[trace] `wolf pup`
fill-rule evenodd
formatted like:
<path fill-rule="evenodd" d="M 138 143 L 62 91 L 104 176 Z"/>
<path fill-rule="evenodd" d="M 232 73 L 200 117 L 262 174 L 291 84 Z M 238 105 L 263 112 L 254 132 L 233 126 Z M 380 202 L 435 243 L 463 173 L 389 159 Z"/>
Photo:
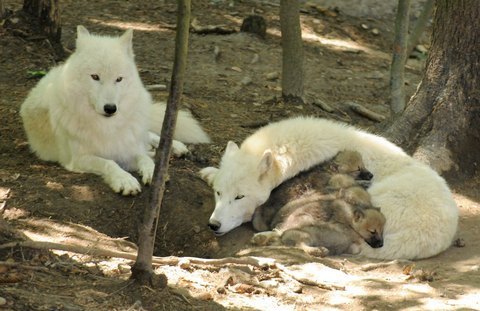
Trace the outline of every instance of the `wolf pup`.
<path fill-rule="evenodd" d="M 385 222 L 385 218 L 378 208 L 371 206 L 362 206 L 351 204 L 344 200 L 336 200 L 334 201 L 319 201 L 313 202 L 306 206 L 302 206 L 299 210 L 314 212 L 313 217 L 315 221 L 307 225 L 301 225 L 286 230 L 281 234 L 280 239 L 283 245 L 300 247 L 309 254 L 317 256 L 336 255 L 345 253 L 356 254 L 360 252 L 360 245 L 363 240 L 373 248 L 379 248 L 383 246 L 383 230 Z"/>
<path fill-rule="evenodd" d="M 336 190 L 357 185 L 357 181 L 361 180 L 365 186 L 374 176 L 366 169 L 361 156 L 357 151 L 346 150 L 338 153 L 332 160 L 317 166 L 294 177 L 284 182 L 272 191 L 268 200 L 256 209 L 253 215 L 252 220 L 253 227 L 258 231 L 267 231 L 275 228 L 275 224 L 271 223 L 279 210 L 288 203 L 303 198 L 304 201 L 313 201 L 321 199 L 331 199 L 336 197 L 328 194 Z"/>
<path fill-rule="evenodd" d="M 32 90 L 21 107 L 20 112 L 31 150 L 42 160 L 57 162 L 70 171 L 92 173 L 102 176 L 105 182 L 116 192 L 126 195 L 134 195 L 141 191 L 140 183 L 128 171 L 137 171 L 145 184 L 151 183 L 154 167 L 154 163 L 148 152 L 159 143 L 159 124 L 156 133 L 151 132 L 153 123 L 162 123 L 166 105 L 152 105 L 152 98 L 141 82 L 134 60 L 132 44 L 132 30 L 127 30 L 121 37 L 113 37 L 92 35 L 82 26 L 77 26 L 76 50 L 63 64 L 52 69 Z M 210 141 L 208 136 L 188 112 L 183 111 L 179 113 L 174 139 L 179 139 L 186 143 L 206 143 Z M 180 141 L 173 141 L 173 151 L 176 155 L 189 151 Z"/>

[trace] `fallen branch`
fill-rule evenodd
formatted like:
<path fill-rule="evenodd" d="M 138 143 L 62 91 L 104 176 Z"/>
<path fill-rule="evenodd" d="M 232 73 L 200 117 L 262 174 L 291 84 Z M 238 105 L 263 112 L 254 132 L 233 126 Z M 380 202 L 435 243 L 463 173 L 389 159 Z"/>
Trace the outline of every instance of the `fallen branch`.
<path fill-rule="evenodd" d="M 10 268 L 18 268 L 27 270 L 42 271 L 48 271 L 48 268 L 44 267 L 34 266 L 27 265 L 23 262 L 14 262 L 0 261 L 0 266 L 4 266 Z"/>
<path fill-rule="evenodd" d="M 136 260 L 136 253 L 130 252 L 115 251 L 103 249 L 95 247 L 88 247 L 77 245 L 73 245 L 50 242 L 38 241 L 23 241 L 19 242 L 13 242 L 0 245 L 0 249 L 19 247 L 50 250 L 58 250 L 99 257 L 106 257 L 121 258 L 131 260 Z M 155 265 L 178 265 L 180 261 L 184 262 L 187 261 L 191 264 L 222 266 L 227 264 L 248 265 L 259 267 L 271 266 L 275 264 L 275 260 L 266 258 L 256 257 L 231 257 L 216 259 L 207 259 L 192 257 L 178 257 L 174 256 L 164 257 L 155 257 L 154 255 L 152 262 Z"/>
<path fill-rule="evenodd" d="M 193 19 L 190 25 L 190 28 L 193 33 L 200 34 L 213 34 L 226 35 L 238 32 L 233 28 L 222 25 L 207 25 L 205 26 L 199 25 L 197 19 L 195 19 L 197 18 Z"/>
<path fill-rule="evenodd" d="M 333 113 L 334 111 L 334 109 L 329 105 L 323 101 L 318 99 L 313 99 L 315 100 L 311 103 L 314 105 L 329 113 Z"/>
<path fill-rule="evenodd" d="M 381 122 L 385 120 L 386 118 L 382 115 L 372 111 L 356 103 L 352 102 L 347 102 L 346 104 L 348 105 L 350 109 L 358 114 L 371 120 L 377 122 Z"/>

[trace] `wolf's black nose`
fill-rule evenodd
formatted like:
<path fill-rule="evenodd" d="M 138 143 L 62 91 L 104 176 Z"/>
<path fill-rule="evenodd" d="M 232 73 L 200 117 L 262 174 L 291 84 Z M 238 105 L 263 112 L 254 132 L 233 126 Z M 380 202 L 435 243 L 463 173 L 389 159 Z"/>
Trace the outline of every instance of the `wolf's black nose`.
<path fill-rule="evenodd" d="M 104 107 L 104 112 L 108 115 L 113 115 L 117 110 L 117 108 L 115 104 L 105 104 Z"/>
<path fill-rule="evenodd" d="M 216 232 L 221 227 L 221 223 L 219 223 L 219 222 L 215 220 L 210 220 L 208 226 L 209 226 L 211 230 Z"/>
<path fill-rule="evenodd" d="M 359 175 L 358 178 L 358 179 L 363 180 L 371 180 L 373 178 L 373 174 L 367 170 L 362 170 Z"/>

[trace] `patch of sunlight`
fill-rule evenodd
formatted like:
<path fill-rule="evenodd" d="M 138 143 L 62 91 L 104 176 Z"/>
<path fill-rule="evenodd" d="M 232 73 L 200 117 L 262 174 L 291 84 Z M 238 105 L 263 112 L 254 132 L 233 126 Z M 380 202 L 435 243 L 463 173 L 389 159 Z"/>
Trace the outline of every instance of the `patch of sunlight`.
<path fill-rule="evenodd" d="M 94 199 L 94 194 L 90 188 L 89 186 L 77 186 L 75 185 L 71 187 L 72 191 L 72 195 L 75 200 L 80 201 L 93 201 Z"/>
<path fill-rule="evenodd" d="M 431 294 L 433 290 L 431 286 L 427 283 L 410 283 L 403 285 L 403 289 L 405 289 L 413 293 L 418 294 Z"/>
<path fill-rule="evenodd" d="M 449 301 L 449 304 L 457 306 L 465 306 L 474 307 L 480 308 L 480 291 L 477 289 L 470 293 L 463 295 L 452 301 Z"/>
<path fill-rule="evenodd" d="M 466 260 L 461 260 L 454 263 L 452 263 L 452 267 L 458 272 L 463 273 L 474 273 L 478 274 L 480 271 L 480 254 L 477 254 L 479 255 L 473 257 Z"/>
<path fill-rule="evenodd" d="M 99 24 L 125 30 L 130 29 L 141 31 L 154 32 L 165 32 L 170 30 L 168 29 L 167 29 L 159 24 L 152 24 L 137 22 L 112 21 L 108 21 L 91 18 L 90 21 Z"/>
<path fill-rule="evenodd" d="M 374 54 L 375 52 L 371 49 L 355 42 L 351 40 L 337 39 L 328 38 L 319 35 L 312 31 L 307 28 L 302 29 L 302 40 L 309 42 L 318 42 L 322 44 L 330 47 L 330 48 L 342 51 L 351 51 L 353 52 L 358 51 L 362 51 L 369 54 Z M 281 37 L 281 32 L 276 29 L 269 29 L 267 32 L 272 35 L 276 36 Z"/>

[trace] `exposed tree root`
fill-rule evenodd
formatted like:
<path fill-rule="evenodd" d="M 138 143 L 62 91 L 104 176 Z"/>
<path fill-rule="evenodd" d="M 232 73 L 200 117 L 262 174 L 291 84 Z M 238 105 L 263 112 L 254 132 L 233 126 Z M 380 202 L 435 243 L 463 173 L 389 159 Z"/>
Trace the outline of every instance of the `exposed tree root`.
<path fill-rule="evenodd" d="M 0 245 L 0 249 L 19 247 L 24 247 L 28 248 L 54 250 L 66 251 L 93 256 L 121 258 L 131 260 L 136 260 L 136 253 L 130 252 L 115 251 L 93 247 L 88 247 L 77 245 L 73 245 L 50 242 L 38 241 L 23 241 L 19 242 L 13 242 Z M 156 257 L 154 256 L 152 261 L 153 265 L 178 265 L 182 260 L 192 264 L 222 266 L 227 264 L 248 265 L 259 267 L 274 265 L 276 263 L 273 259 L 250 257 L 231 257 L 216 259 L 205 259 L 193 257 L 178 257 L 174 256 L 164 257 Z"/>

